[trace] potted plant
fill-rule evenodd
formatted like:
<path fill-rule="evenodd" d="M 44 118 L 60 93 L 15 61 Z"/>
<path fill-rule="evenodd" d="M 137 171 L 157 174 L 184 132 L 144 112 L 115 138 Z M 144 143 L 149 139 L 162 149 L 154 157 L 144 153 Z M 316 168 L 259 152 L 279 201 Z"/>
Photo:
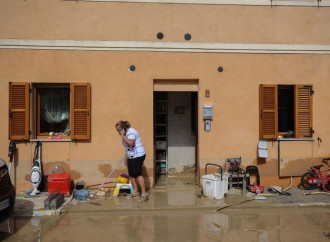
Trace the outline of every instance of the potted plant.
<path fill-rule="evenodd" d="M 289 130 L 286 134 L 285 136 L 284 134 L 284 138 L 293 138 L 294 136 L 294 132 L 291 130 Z"/>

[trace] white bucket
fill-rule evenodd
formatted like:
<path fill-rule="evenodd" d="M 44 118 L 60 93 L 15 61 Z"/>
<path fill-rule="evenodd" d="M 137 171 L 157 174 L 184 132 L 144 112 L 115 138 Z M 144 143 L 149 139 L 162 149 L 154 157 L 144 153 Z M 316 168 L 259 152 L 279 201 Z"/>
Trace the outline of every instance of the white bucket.
<path fill-rule="evenodd" d="M 224 175 L 223 175 L 222 179 L 223 177 L 222 184 L 222 189 L 224 190 L 222 190 L 224 194 L 228 193 L 228 176 Z"/>
<path fill-rule="evenodd" d="M 210 198 L 215 199 L 222 199 L 224 196 L 226 183 L 228 184 L 228 177 L 226 177 L 227 179 L 225 179 L 221 180 L 221 175 L 217 173 L 213 173 L 215 174 L 203 175 L 202 177 L 203 195 Z"/>

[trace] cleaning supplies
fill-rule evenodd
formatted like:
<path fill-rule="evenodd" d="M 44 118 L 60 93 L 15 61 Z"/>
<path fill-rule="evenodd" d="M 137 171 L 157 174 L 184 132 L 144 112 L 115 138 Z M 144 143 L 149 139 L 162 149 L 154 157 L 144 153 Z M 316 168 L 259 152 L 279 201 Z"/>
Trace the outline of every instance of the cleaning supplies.
<path fill-rule="evenodd" d="M 113 196 L 118 196 L 118 195 L 120 191 L 120 187 L 118 187 L 120 186 L 116 187 L 113 193 Z"/>
<path fill-rule="evenodd" d="M 118 162 L 116 166 L 110 173 L 101 185 L 99 186 L 98 190 L 94 193 L 89 196 L 94 197 L 95 197 L 96 194 L 102 189 L 104 185 L 110 177 L 118 167 L 122 161 L 126 158 L 126 154 L 125 154 L 122 159 Z"/>
<path fill-rule="evenodd" d="M 117 182 L 120 183 L 126 184 L 129 183 L 129 179 L 128 179 L 125 177 L 120 176 L 117 178 Z"/>
<path fill-rule="evenodd" d="M 33 188 L 32 196 L 33 195 L 35 195 L 40 193 L 40 191 L 38 189 L 39 184 L 41 183 L 42 175 L 42 171 L 41 152 L 41 142 L 39 141 L 37 141 L 35 147 L 33 162 L 33 166 L 31 172 L 30 178 Z"/>
<path fill-rule="evenodd" d="M 76 183 L 76 190 L 80 190 L 85 188 L 85 182 L 83 181 L 79 181 L 77 182 Z"/>
<path fill-rule="evenodd" d="M 74 197 L 78 200 L 86 200 L 87 198 L 90 194 L 90 192 L 88 190 L 84 189 L 79 189 L 81 190 L 77 190 L 74 194 Z"/>

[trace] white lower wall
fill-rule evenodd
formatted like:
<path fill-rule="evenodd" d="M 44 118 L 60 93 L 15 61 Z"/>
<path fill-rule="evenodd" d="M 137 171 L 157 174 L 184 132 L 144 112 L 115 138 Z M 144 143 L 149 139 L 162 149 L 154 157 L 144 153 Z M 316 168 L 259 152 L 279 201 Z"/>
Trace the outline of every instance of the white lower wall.
<path fill-rule="evenodd" d="M 168 170 L 169 174 L 177 173 L 181 173 L 187 170 L 194 170 L 188 168 L 195 167 L 195 143 L 196 137 L 192 135 L 191 128 L 191 92 L 169 92 L 168 95 Z M 175 114 L 175 108 L 177 107 L 184 108 L 184 112 L 181 114 Z"/>

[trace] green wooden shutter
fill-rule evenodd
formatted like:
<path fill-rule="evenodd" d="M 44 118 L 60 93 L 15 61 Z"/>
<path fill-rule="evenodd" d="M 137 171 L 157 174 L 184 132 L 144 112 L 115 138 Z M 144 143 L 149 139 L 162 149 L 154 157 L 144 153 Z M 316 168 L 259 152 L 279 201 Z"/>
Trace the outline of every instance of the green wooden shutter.
<path fill-rule="evenodd" d="M 9 83 L 9 140 L 29 140 L 29 116 L 30 112 L 29 95 L 29 83 Z"/>
<path fill-rule="evenodd" d="M 297 138 L 312 137 L 312 86 L 298 85 L 296 85 L 295 88 L 295 137 Z"/>
<path fill-rule="evenodd" d="M 273 139 L 277 138 L 278 128 L 278 114 L 277 109 L 278 111 L 277 92 L 277 86 L 275 85 L 260 85 L 260 98 L 259 102 L 260 106 L 260 138 L 267 139 Z"/>
<path fill-rule="evenodd" d="M 91 92 L 90 83 L 71 83 L 71 110 L 70 114 L 71 132 L 71 138 L 77 140 L 89 140 L 91 137 L 91 118 L 90 114 L 91 102 Z"/>

